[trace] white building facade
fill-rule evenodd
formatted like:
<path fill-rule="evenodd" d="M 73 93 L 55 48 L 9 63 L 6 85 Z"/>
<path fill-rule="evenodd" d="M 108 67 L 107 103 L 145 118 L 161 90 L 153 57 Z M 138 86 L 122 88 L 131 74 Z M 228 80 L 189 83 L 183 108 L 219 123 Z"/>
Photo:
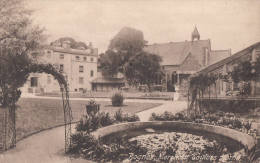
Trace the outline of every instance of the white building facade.
<path fill-rule="evenodd" d="M 86 49 L 72 49 L 66 42 L 60 46 L 51 46 L 46 49 L 43 55 L 39 56 L 38 62 L 43 63 L 49 63 L 54 65 L 65 77 L 68 83 L 70 92 L 78 92 L 87 91 L 91 90 L 91 81 L 95 79 L 97 76 L 98 49 L 91 46 Z M 60 91 L 59 85 L 52 75 L 47 74 L 43 73 L 32 73 L 29 78 L 27 82 L 21 90 L 26 93 L 56 93 Z"/>

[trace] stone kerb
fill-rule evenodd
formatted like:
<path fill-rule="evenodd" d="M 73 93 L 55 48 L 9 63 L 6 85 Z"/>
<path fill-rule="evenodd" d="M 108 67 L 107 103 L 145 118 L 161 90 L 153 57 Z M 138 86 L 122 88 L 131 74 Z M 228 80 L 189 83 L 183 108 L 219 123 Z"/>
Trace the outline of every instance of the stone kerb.
<path fill-rule="evenodd" d="M 168 121 L 149 121 L 147 122 L 133 122 L 117 124 L 101 128 L 92 133 L 94 137 L 98 138 L 99 137 L 101 138 L 109 135 L 118 133 L 123 131 L 126 132 L 137 129 L 154 128 L 174 129 L 174 130 L 178 131 L 193 130 L 193 131 L 206 132 L 211 133 L 230 138 L 238 142 L 239 142 L 250 150 L 256 145 L 256 140 L 251 136 L 241 132 L 231 129 L 219 126 L 215 126 L 206 124 L 194 123 L 190 122 Z"/>

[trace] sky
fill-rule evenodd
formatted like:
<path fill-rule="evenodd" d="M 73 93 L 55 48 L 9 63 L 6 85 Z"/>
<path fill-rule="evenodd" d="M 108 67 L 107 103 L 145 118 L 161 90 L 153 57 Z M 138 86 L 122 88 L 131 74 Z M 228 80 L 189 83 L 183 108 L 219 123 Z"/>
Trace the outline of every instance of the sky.
<path fill-rule="evenodd" d="M 159 43 L 175 42 L 191 40 L 191 34 L 196 24 L 202 40 L 210 39 L 213 50 L 231 49 L 233 54 L 257 42 L 260 42 L 260 0 L 168 0 L 77 0 L 27 0 L 27 7 L 34 10 L 33 15 L 34 23 L 38 24 L 46 29 L 45 34 L 47 34 L 49 43 L 61 37 L 72 37 L 78 41 L 82 41 L 86 43 L 92 42 L 94 47 L 98 48 L 100 53 L 106 50 L 110 40 L 125 26 L 135 28 L 143 32 L 145 40 L 147 40 L 148 44 Z"/>

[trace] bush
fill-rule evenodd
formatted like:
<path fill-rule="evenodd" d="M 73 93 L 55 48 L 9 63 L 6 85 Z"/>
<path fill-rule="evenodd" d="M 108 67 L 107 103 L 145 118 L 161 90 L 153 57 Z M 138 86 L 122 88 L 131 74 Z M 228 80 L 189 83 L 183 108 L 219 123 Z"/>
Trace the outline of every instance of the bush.
<path fill-rule="evenodd" d="M 123 114 L 121 109 L 119 109 L 119 110 L 115 112 L 114 117 L 116 121 L 122 122 L 123 120 Z"/>
<path fill-rule="evenodd" d="M 83 132 L 78 132 L 74 134 L 73 134 L 71 138 L 72 143 L 70 149 L 69 148 L 69 153 L 74 154 L 82 154 L 85 158 L 95 160 L 99 159 L 103 156 L 104 150 L 104 148 L 102 144 L 100 139 L 96 139 L 93 135 L 87 133 L 87 134 Z"/>
<path fill-rule="evenodd" d="M 135 115 L 123 114 L 123 113 L 121 109 L 119 109 L 114 115 L 114 119 L 118 122 L 131 122 L 140 121 L 139 117 L 138 116 L 134 114 Z"/>
<path fill-rule="evenodd" d="M 79 122 L 76 126 L 76 130 L 78 131 L 82 131 L 91 132 L 101 127 L 105 127 L 106 126 L 111 125 L 116 121 L 110 115 L 109 113 L 101 112 L 100 113 L 93 115 L 89 116 L 89 115 L 84 116 Z"/>
<path fill-rule="evenodd" d="M 122 106 L 123 104 L 124 98 L 122 94 L 120 93 L 116 93 L 112 96 L 111 101 L 112 99 L 112 105 L 115 106 Z"/>
<path fill-rule="evenodd" d="M 105 126 L 112 125 L 115 121 L 113 117 L 111 117 L 109 113 L 102 112 L 99 114 L 100 120 L 100 122 L 101 126 Z"/>

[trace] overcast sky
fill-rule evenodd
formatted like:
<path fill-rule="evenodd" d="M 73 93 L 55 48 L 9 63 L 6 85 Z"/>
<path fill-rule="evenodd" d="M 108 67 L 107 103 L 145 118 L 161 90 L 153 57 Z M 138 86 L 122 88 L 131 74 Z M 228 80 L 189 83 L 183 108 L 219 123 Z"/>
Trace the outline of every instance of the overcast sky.
<path fill-rule="evenodd" d="M 201 39 L 211 39 L 211 44 L 213 49 L 232 49 L 232 53 L 236 52 L 252 44 L 260 41 L 260 1 L 256 0 L 217 0 L 213 1 L 205 0 L 164 0 L 107 0 L 28 0 L 28 7 L 35 10 L 33 17 L 36 23 L 46 28 L 46 32 L 49 36 L 49 42 L 58 38 L 67 36 L 72 37 L 79 41 L 90 42 L 102 52 L 106 50 L 109 42 L 113 37 L 122 27 L 127 26 L 142 30 L 145 38 L 149 44 L 156 43 L 175 42 L 189 40 L 191 39 L 191 33 L 196 25 L 201 36 Z"/>

